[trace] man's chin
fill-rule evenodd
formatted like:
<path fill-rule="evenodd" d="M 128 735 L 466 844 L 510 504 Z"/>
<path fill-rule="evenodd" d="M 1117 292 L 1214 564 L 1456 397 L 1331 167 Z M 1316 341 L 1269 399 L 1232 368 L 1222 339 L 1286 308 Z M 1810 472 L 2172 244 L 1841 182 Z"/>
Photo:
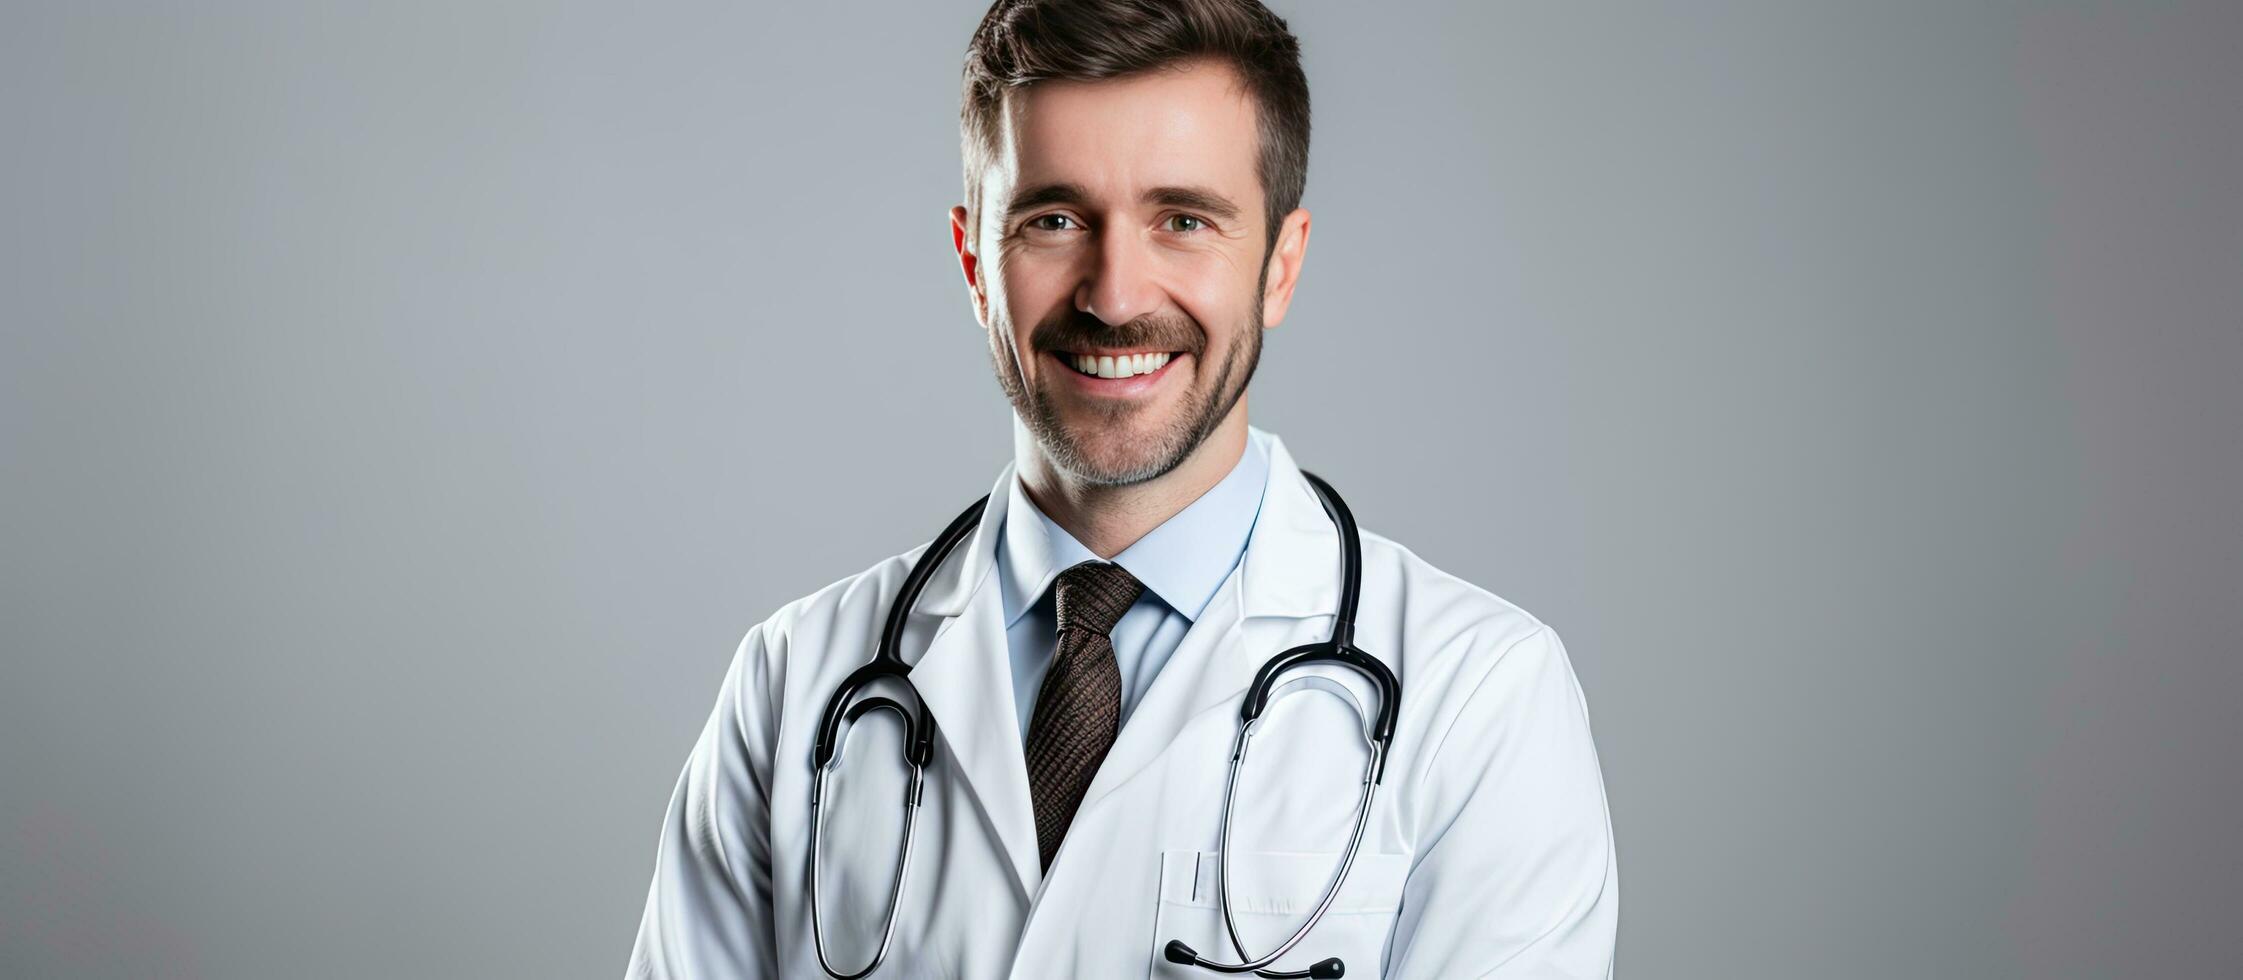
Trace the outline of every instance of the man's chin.
<path fill-rule="evenodd" d="M 1129 425 L 1125 426 L 1068 420 L 1061 423 L 1060 431 L 1053 436 L 1065 445 L 1047 446 L 1047 454 L 1078 475 L 1098 483 L 1136 482 L 1165 471 L 1167 446 L 1166 430 L 1157 426 Z"/>

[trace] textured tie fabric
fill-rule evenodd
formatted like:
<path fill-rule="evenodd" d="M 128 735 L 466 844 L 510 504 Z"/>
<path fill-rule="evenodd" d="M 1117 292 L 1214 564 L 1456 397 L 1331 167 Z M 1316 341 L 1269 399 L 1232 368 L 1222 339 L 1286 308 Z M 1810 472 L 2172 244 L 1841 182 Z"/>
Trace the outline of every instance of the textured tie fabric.
<path fill-rule="evenodd" d="M 1055 585 L 1058 628 L 1056 647 L 1039 690 L 1026 739 L 1026 758 L 1042 866 L 1047 870 L 1097 769 L 1115 740 L 1120 720 L 1121 680 L 1110 637 L 1111 629 L 1144 591 L 1144 585 L 1119 565 L 1104 561 L 1084 561 L 1061 572 Z"/>

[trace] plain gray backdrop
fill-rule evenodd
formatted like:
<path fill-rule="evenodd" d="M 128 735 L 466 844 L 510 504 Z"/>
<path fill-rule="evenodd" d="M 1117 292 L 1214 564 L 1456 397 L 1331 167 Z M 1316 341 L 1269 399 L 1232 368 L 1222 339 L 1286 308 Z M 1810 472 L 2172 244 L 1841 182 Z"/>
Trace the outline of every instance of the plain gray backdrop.
<path fill-rule="evenodd" d="M 935 2 L 660 5 L 6 3 L 0 20 L 0 916 L 0 974 L 9 977 L 605 977 L 620 974 L 644 900 L 663 809 L 740 634 L 785 602 L 922 542 L 989 484 L 1010 453 L 1008 415 L 951 254 L 944 209 L 958 200 L 957 71 L 981 0 Z M 1623 868 L 1619 971 L 1634 978 L 2205 977 L 2231 966 L 2242 914 L 2243 668 L 2243 11 L 2237 4 L 1862 2 L 1277 3 L 1302 38 L 1315 101 L 1311 247 L 1291 318 L 1269 337 L 1251 416 L 1347 493 L 1363 523 L 1537 614 L 1563 632 L 1590 706 Z"/>

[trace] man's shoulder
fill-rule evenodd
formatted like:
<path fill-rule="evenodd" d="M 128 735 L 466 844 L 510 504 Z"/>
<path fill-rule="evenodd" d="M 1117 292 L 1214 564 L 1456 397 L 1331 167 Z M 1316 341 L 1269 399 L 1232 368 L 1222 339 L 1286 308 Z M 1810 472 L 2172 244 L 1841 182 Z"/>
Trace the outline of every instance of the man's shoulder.
<path fill-rule="evenodd" d="M 1384 588 L 1400 590 L 1386 607 L 1395 618 L 1380 625 L 1396 650 L 1391 662 L 1403 679 L 1404 716 L 1423 719 L 1415 734 L 1431 747 L 1420 764 L 1429 767 L 1446 745 L 1448 758 L 1465 773 L 1483 771 L 1493 752 L 1529 753 L 1542 765 L 1584 764 L 1590 772 L 1597 766 L 1587 723 L 1587 701 L 1568 652 L 1556 629 L 1515 602 L 1440 568 L 1393 540 L 1364 532 L 1366 611 L 1375 581 L 1385 580 Z M 1490 733 L 1521 725 L 1500 739 Z M 1480 736 L 1456 738 L 1460 731 Z M 1359 622 L 1359 634 L 1372 623 Z"/>
<path fill-rule="evenodd" d="M 805 632 L 822 634 L 829 631 L 836 622 L 848 619 L 862 620 L 871 605 L 883 611 L 901 589 L 904 580 L 933 542 L 929 540 L 901 553 L 883 558 L 862 569 L 840 577 L 811 592 L 783 604 L 754 627 L 768 643 L 782 643 Z"/>
<path fill-rule="evenodd" d="M 1395 621 L 1389 624 L 1406 657 L 1405 666 L 1421 676 L 1432 674 L 1461 675 L 1492 667 L 1495 660 L 1527 640 L 1541 636 L 1555 644 L 1555 628 L 1512 600 L 1436 565 L 1394 539 L 1366 529 L 1359 531 L 1363 549 L 1365 608 L 1389 609 Z"/>

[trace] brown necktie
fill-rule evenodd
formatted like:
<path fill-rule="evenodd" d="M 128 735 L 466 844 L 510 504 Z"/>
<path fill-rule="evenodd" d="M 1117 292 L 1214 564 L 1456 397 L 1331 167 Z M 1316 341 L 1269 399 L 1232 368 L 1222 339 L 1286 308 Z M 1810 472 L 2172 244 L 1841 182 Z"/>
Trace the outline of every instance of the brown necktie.
<path fill-rule="evenodd" d="M 1141 594 L 1145 586 L 1119 565 L 1104 561 L 1084 561 L 1061 572 L 1055 585 L 1058 628 L 1056 647 L 1039 690 L 1026 740 L 1026 757 L 1042 866 L 1047 870 L 1095 773 L 1115 740 L 1120 720 L 1121 681 L 1109 631 Z"/>

